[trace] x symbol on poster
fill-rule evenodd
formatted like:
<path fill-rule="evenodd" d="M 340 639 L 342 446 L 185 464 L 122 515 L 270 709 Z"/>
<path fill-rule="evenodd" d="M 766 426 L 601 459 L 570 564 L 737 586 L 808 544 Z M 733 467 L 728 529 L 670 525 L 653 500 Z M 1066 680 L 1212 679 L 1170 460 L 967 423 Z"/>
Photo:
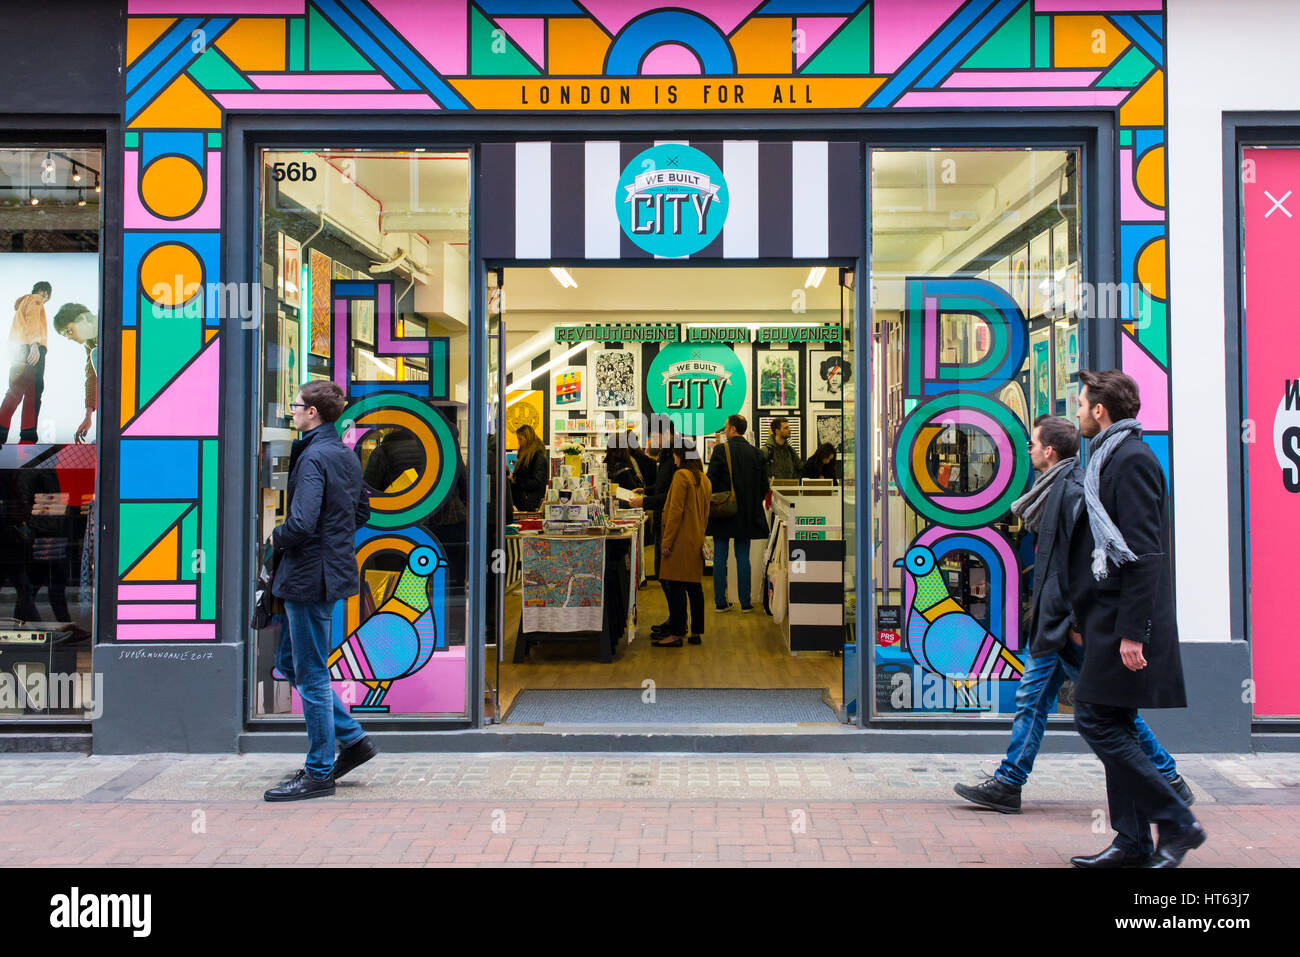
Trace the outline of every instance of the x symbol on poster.
<path fill-rule="evenodd" d="M 1293 190 L 1289 190 L 1279 199 L 1274 197 L 1268 190 L 1264 190 L 1265 196 L 1275 205 L 1266 212 L 1264 218 L 1268 218 L 1275 211 L 1280 210 L 1289 218 L 1293 218 L 1292 214 L 1283 204 L 1292 194 Z"/>
<path fill-rule="evenodd" d="M 666 158 L 666 164 L 669 166 L 678 167 L 678 158 L 674 155 Z"/>

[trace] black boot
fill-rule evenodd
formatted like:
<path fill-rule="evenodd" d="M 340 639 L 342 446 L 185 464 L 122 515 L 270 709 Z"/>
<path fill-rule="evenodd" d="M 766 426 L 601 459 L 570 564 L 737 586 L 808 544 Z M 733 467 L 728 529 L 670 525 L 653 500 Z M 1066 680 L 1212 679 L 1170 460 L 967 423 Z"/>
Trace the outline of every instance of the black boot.
<path fill-rule="evenodd" d="M 1017 814 L 1021 812 L 1021 788 L 1001 781 L 994 776 L 978 785 L 972 786 L 957 784 L 954 789 L 957 794 L 972 803 L 1008 814 Z"/>
<path fill-rule="evenodd" d="M 1136 868 L 1150 866 L 1153 855 L 1120 847 L 1112 844 L 1098 854 L 1087 856 L 1076 856 L 1071 858 L 1071 863 L 1078 868 L 1093 869 Z"/>
<path fill-rule="evenodd" d="M 321 780 L 314 779 L 308 775 L 305 769 L 301 769 L 288 781 L 265 792 L 264 797 L 266 801 L 273 802 L 293 801 L 335 795 L 335 785 L 332 777 Z"/>
<path fill-rule="evenodd" d="M 333 777 L 337 781 L 352 770 L 369 760 L 379 753 L 379 749 L 367 735 L 350 745 L 341 749 L 336 758 Z"/>

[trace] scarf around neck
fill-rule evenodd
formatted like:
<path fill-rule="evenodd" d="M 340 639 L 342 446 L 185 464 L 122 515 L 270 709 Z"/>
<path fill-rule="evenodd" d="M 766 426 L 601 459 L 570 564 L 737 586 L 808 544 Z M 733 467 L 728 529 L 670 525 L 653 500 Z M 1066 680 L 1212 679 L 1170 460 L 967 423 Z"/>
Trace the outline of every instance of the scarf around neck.
<path fill-rule="evenodd" d="M 1073 456 L 1057 462 L 1047 470 L 1038 474 L 1030 489 L 1011 504 L 1011 511 L 1021 519 L 1030 531 L 1037 533 L 1040 527 L 1047 497 L 1058 478 L 1075 467 L 1078 459 Z"/>
<path fill-rule="evenodd" d="M 1089 521 L 1094 540 L 1094 549 L 1092 555 L 1092 571 L 1095 579 L 1099 581 L 1108 577 L 1107 559 L 1118 565 L 1136 560 L 1136 556 L 1129 548 L 1122 534 L 1115 525 L 1100 501 L 1099 488 L 1101 472 L 1113 452 L 1130 434 L 1141 437 L 1142 427 L 1138 420 L 1130 418 L 1113 423 L 1092 440 L 1092 451 L 1085 471 L 1084 492 Z"/>

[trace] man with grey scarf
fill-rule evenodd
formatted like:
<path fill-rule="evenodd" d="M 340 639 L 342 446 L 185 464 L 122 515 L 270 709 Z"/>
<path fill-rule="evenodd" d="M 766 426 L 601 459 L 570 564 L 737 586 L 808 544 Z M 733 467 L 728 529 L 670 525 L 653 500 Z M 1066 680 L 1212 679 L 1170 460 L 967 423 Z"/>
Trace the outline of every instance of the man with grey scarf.
<path fill-rule="evenodd" d="M 1166 480 L 1159 458 L 1141 438 L 1137 382 L 1119 370 L 1081 373 L 1077 415 L 1082 436 L 1092 439 L 1084 483 L 1084 503 L 1073 530 L 1069 548 L 1069 599 L 1081 638 L 1084 659 L 1075 694 L 1075 725 L 1105 767 L 1111 827 L 1117 832 L 1113 843 L 1098 854 L 1071 858 L 1078 867 L 1177 867 L 1187 852 L 1204 844 L 1207 835 L 1186 804 L 1140 746 L 1136 725 L 1138 708 L 1186 707 L 1173 596 Z M 1153 846 L 1150 823 L 1158 827 L 1159 846 Z"/>
<path fill-rule="evenodd" d="M 1083 500 L 1083 473 L 1077 457 L 1080 442 L 1077 428 L 1065 418 L 1043 415 L 1036 418 L 1027 447 L 1032 466 L 1038 474 L 1031 488 L 1011 505 L 1011 510 L 1035 536 L 1033 589 L 1028 608 L 1026 635 L 1029 655 L 1017 689 L 1010 744 L 1003 760 L 993 775 L 977 785 L 956 784 L 955 793 L 974 804 L 1004 813 L 1020 813 L 1021 791 L 1031 773 L 1046 730 L 1048 716 L 1055 712 L 1059 692 L 1065 680 L 1078 681 L 1081 656 L 1078 646 L 1068 641 L 1072 615 L 1064 576 L 1073 519 Z M 1135 720 L 1142 749 L 1190 805 L 1192 792 L 1178 774 L 1174 760 L 1157 740 L 1140 716 Z"/>

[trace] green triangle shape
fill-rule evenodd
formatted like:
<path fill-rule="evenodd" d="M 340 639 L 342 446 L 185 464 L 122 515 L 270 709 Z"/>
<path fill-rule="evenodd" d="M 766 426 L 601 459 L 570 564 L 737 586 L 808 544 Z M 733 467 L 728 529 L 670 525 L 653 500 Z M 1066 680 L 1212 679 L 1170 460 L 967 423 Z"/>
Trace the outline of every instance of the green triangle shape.
<path fill-rule="evenodd" d="M 193 502 L 121 502 L 120 506 L 119 535 L 119 575 L 125 574 L 151 546 L 157 543 L 186 510 L 193 508 Z"/>
<path fill-rule="evenodd" d="M 1030 4 L 1025 3 L 1000 27 L 977 48 L 960 66 L 964 69 L 1029 69 L 1032 65 L 1032 20 Z"/>
<path fill-rule="evenodd" d="M 1102 77 L 1094 84 L 1098 88 L 1135 88 L 1156 68 L 1154 63 L 1144 54 L 1140 48 L 1134 45 L 1120 57 Z"/>
<path fill-rule="evenodd" d="M 195 581 L 197 577 L 193 561 L 188 560 L 189 556 L 193 556 L 198 548 L 198 509 L 195 508 L 186 513 L 181 522 L 180 551 L 180 577 L 182 581 Z"/>
<path fill-rule="evenodd" d="M 184 307 L 169 309 L 158 306 L 142 295 L 139 316 L 139 346 L 140 350 L 139 399 L 141 409 L 167 385 L 181 368 L 201 350 L 203 343 L 203 325 L 202 310 L 204 295 L 198 294 Z"/>
<path fill-rule="evenodd" d="M 253 87 L 213 45 L 188 68 L 189 75 L 205 90 L 215 91 L 248 90 Z"/>
<path fill-rule="evenodd" d="M 308 7 L 307 51 L 309 71 L 340 72 L 375 72 L 374 66 L 314 7 Z"/>
<path fill-rule="evenodd" d="M 503 30 L 493 24 L 476 7 L 471 7 L 472 24 L 470 45 L 471 63 L 471 74 L 475 76 L 529 76 L 540 75 L 541 71 L 516 45 Z"/>
<path fill-rule="evenodd" d="M 1137 340 L 1163 367 L 1168 368 L 1169 361 L 1168 350 L 1168 328 L 1166 303 L 1148 296 L 1144 289 L 1139 285 L 1137 294 L 1138 302 L 1137 314 L 1134 329 Z"/>
<path fill-rule="evenodd" d="M 798 73 L 805 74 L 865 75 L 871 73 L 871 10 L 868 6 L 841 28 L 817 53 L 812 56 Z"/>

